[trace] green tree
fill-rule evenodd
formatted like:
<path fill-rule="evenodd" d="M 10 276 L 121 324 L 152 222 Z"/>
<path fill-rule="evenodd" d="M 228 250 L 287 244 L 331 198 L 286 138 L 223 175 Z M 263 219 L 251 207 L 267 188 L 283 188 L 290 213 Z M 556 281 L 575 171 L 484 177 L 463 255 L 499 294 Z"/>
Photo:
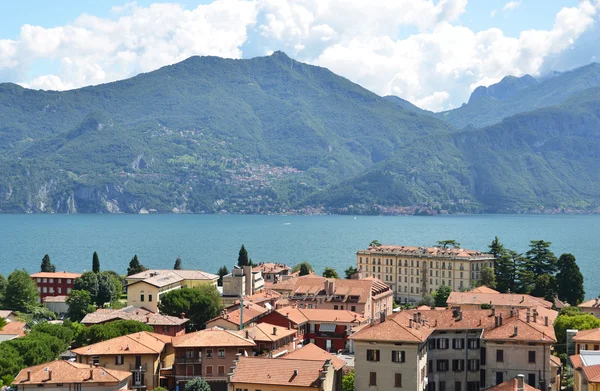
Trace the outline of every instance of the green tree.
<path fill-rule="evenodd" d="M 419 306 L 424 305 L 431 307 L 436 307 L 435 300 L 432 295 L 426 294 L 425 294 L 418 303 Z"/>
<path fill-rule="evenodd" d="M 507 251 L 499 240 L 498 236 L 497 235 L 488 247 L 490 249 L 489 253 L 491 254 L 497 259 L 503 256 L 506 252 Z"/>
<path fill-rule="evenodd" d="M 127 276 L 129 276 L 140 273 L 144 271 L 149 270 L 147 268 L 140 263 L 138 258 L 136 254 L 134 256 L 130 262 L 127 271 Z"/>
<path fill-rule="evenodd" d="M 237 265 L 241 267 L 250 265 L 249 259 L 248 257 L 248 253 L 244 245 L 243 243 L 240 249 L 238 257 L 238 261 Z"/>
<path fill-rule="evenodd" d="M 56 270 L 56 268 L 54 264 L 52 264 L 50 258 L 48 254 L 47 254 L 43 257 L 41 265 L 41 272 L 55 272 Z"/>
<path fill-rule="evenodd" d="M 188 325 L 191 330 L 203 329 L 207 321 L 216 317 L 219 313 L 222 307 L 221 298 L 219 293 L 214 285 L 202 285 L 195 288 L 184 288 L 167 292 L 161 296 L 159 307 L 160 312 L 167 315 L 178 316 L 183 313 L 191 320 Z"/>
<path fill-rule="evenodd" d="M 118 300 L 120 296 L 122 289 L 119 281 L 109 274 L 101 273 L 98 276 L 98 293 L 95 299 L 97 306 L 102 307 L 107 303 L 112 303 Z"/>
<path fill-rule="evenodd" d="M 93 254 L 92 271 L 95 273 L 99 273 L 100 271 L 100 263 L 98 255 L 96 251 Z"/>
<path fill-rule="evenodd" d="M 444 249 L 448 248 L 450 246 L 453 248 L 460 248 L 461 244 L 455 240 L 441 240 L 436 242 L 437 246 L 441 247 Z"/>
<path fill-rule="evenodd" d="M 346 280 L 347 279 L 351 279 L 353 275 L 357 273 L 358 271 L 355 267 L 351 266 L 344 271 Z"/>
<path fill-rule="evenodd" d="M 162 387 L 158 386 L 160 387 L 156 387 L 152 390 L 155 391 L 168 391 L 168 389 L 163 387 Z"/>
<path fill-rule="evenodd" d="M 531 292 L 532 296 L 544 298 L 546 301 L 554 302 L 554 298 L 556 294 L 556 278 L 547 274 L 542 274 L 536 278 L 535 285 Z"/>
<path fill-rule="evenodd" d="M 184 391 L 211 391 L 210 385 L 202 378 L 201 377 L 197 377 L 185 383 Z"/>
<path fill-rule="evenodd" d="M 4 275 L 0 274 L 0 306 L 2 305 L 4 298 L 7 284 L 7 280 L 5 276 L 4 278 Z"/>
<path fill-rule="evenodd" d="M 559 299 L 568 302 L 570 305 L 575 306 L 581 303 L 585 297 L 585 293 L 583 284 L 584 280 L 583 276 L 576 262 L 575 257 L 571 254 L 565 253 L 560 256 L 557 263 L 558 271 L 556 280 L 557 284 L 557 292 Z"/>
<path fill-rule="evenodd" d="M 542 240 L 532 240 L 529 245 L 530 249 L 527 251 L 526 256 L 528 260 L 528 266 L 533 272 L 535 277 L 545 274 L 552 275 L 557 271 L 557 259 L 554 254 L 550 249 L 551 242 L 547 242 Z"/>
<path fill-rule="evenodd" d="M 481 269 L 480 274 L 480 280 L 481 284 L 493 289 L 495 288 L 497 284 L 496 282 L 496 278 L 494 270 L 493 270 L 489 267 L 486 266 Z"/>
<path fill-rule="evenodd" d="M 314 271 L 312 266 L 309 262 L 305 261 L 304 261 L 297 264 L 292 268 L 291 272 L 294 273 L 299 272 L 299 276 L 307 275 Z"/>
<path fill-rule="evenodd" d="M 452 291 L 451 287 L 446 285 L 442 285 L 434 292 L 433 296 L 436 308 L 437 307 L 446 307 L 447 305 L 447 300 L 449 296 Z"/>
<path fill-rule="evenodd" d="M 92 301 L 90 293 L 86 291 L 82 290 L 72 290 L 68 297 L 66 301 L 68 308 L 67 317 L 72 321 L 76 322 L 80 322 L 85 316 L 87 314 L 94 311 L 94 306 L 92 305 Z"/>
<path fill-rule="evenodd" d="M 143 331 L 153 332 L 153 328 L 150 326 L 141 322 L 130 320 L 119 320 L 103 324 L 97 324 L 90 327 L 86 328 L 84 332 L 79 334 L 76 339 L 76 343 L 81 346 L 83 346 L 107 340 L 121 336 Z"/>
<path fill-rule="evenodd" d="M 353 369 L 346 374 L 342 377 L 342 391 L 354 391 L 355 383 L 355 373 Z"/>
<path fill-rule="evenodd" d="M 519 291 L 519 270 L 521 269 L 521 265 L 525 262 L 525 258 L 520 254 L 511 250 L 507 250 L 495 261 L 496 267 L 495 265 L 496 288 L 500 293 L 515 293 Z"/>
<path fill-rule="evenodd" d="M 15 376 L 20 370 L 26 366 L 22 357 L 17 349 L 11 344 L 2 342 L 4 343 L 0 343 L 0 376 Z"/>
<path fill-rule="evenodd" d="M 369 247 L 379 247 L 383 245 L 377 240 L 372 240 L 369 245 Z"/>
<path fill-rule="evenodd" d="M 35 282 L 30 277 L 29 273 L 24 270 L 14 270 L 8 277 L 3 303 L 4 307 L 16 311 L 27 312 L 34 307 L 39 306 L 38 298 L 39 298 Z"/>
<path fill-rule="evenodd" d="M 299 276 L 302 276 L 309 275 L 311 270 L 309 268 L 306 263 L 302 263 L 304 264 L 301 264 L 299 272 Z"/>
<path fill-rule="evenodd" d="M 95 303 L 98 296 L 99 288 L 98 274 L 89 271 L 83 273 L 79 278 L 75 279 L 74 284 L 74 290 L 85 291 L 89 292 L 92 302 Z"/>
<path fill-rule="evenodd" d="M 566 329 L 586 330 L 593 329 L 600 327 L 600 319 L 587 313 L 572 316 L 568 315 L 559 315 L 556 319 L 554 323 L 555 334 L 557 339 L 557 343 L 555 347 L 558 353 L 564 353 L 566 344 Z"/>
<path fill-rule="evenodd" d="M 329 278 L 333 278 L 338 279 L 339 277 L 339 276 L 334 268 L 328 267 L 324 268 L 323 277 Z"/>
<path fill-rule="evenodd" d="M 181 270 L 182 268 L 182 261 L 180 257 L 177 257 L 177 258 L 174 265 L 174 270 Z"/>
<path fill-rule="evenodd" d="M 223 277 L 228 274 L 229 274 L 229 271 L 227 267 L 225 266 L 221 266 L 218 271 L 218 273 L 217 273 L 219 277 L 217 283 L 218 286 L 222 286 L 223 284 Z"/>

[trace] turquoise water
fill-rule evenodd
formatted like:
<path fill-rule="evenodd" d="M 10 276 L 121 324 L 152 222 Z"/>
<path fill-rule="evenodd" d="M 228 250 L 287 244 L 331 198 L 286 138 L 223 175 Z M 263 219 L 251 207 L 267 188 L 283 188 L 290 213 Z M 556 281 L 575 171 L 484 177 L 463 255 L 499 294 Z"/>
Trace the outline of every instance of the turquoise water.
<path fill-rule="evenodd" d="M 422 217 L 407 216 L 389 217 L 313 216 L 178 215 L 82 215 L 0 215 L 0 273 L 7 274 L 15 268 L 24 268 L 31 272 L 38 271 L 43 255 L 48 253 L 58 270 L 79 271 L 91 269 L 92 252 L 98 251 L 102 268 L 125 273 L 129 261 L 136 253 L 145 266 L 155 268 L 172 268 L 177 255 L 182 257 L 184 268 L 196 268 L 215 273 L 221 265 L 234 266 L 239 248 L 244 242 L 253 261 L 276 261 L 291 264 L 307 259 L 319 273 L 326 266 L 333 266 L 341 275 L 345 268 L 355 264 L 355 251 L 366 247 L 371 240 L 376 239 L 385 244 L 430 246 L 440 239 L 456 239 L 466 248 L 485 250 L 496 234 L 507 247 L 525 252 L 530 239 L 542 239 L 553 242 L 552 249 L 558 256 L 563 252 L 570 252 L 575 255 L 585 277 L 586 296 L 591 297 L 600 294 L 600 279 L 593 276 L 600 271 L 597 265 L 599 254 L 597 241 L 600 230 L 600 216 L 564 215 L 489 215 Z"/>

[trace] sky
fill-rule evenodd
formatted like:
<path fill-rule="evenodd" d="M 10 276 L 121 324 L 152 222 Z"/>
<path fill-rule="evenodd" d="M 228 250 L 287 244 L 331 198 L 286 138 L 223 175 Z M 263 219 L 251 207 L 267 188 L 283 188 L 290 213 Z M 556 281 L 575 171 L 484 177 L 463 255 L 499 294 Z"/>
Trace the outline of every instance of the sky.
<path fill-rule="evenodd" d="M 144 0 L 133 2 L 110 0 L 22 0 L 3 4 L 0 19 L 0 82 L 13 82 L 32 89 L 65 90 L 123 79 L 181 61 L 193 55 L 213 55 L 231 58 L 248 58 L 268 55 L 280 49 L 296 60 L 325 67 L 380 95 L 396 95 L 426 109 L 438 111 L 459 107 L 477 86 L 494 84 L 507 75 L 542 77 L 552 71 L 564 71 L 596 61 L 600 56 L 600 0 L 267 0 L 185 0 L 166 3 Z"/>

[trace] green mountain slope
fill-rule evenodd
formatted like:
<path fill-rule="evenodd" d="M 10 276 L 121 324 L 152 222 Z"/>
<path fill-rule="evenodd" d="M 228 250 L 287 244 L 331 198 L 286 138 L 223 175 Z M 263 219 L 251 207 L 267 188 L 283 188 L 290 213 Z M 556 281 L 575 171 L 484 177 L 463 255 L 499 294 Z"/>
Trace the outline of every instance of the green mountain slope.
<path fill-rule="evenodd" d="M 355 207 L 349 211 L 367 210 L 374 204 L 385 206 L 422 205 L 429 207 L 434 205 L 442 209 L 495 212 L 528 211 L 557 208 L 591 209 L 600 206 L 600 87 L 584 91 L 568 99 L 564 104 L 510 117 L 498 124 L 486 128 L 467 130 L 439 137 L 426 136 L 407 146 L 400 147 L 392 157 L 376 165 L 357 177 L 343 182 L 312 197 L 309 202 L 322 204 L 331 209 L 346 212 L 348 204 Z"/>
<path fill-rule="evenodd" d="M 587 89 L 600 86 L 600 64 L 594 63 L 572 70 L 538 82 L 529 75 L 518 78 L 508 76 L 498 83 L 489 87 L 478 87 L 471 96 L 468 103 L 459 108 L 453 110 L 437 113 L 436 117 L 448 122 L 457 129 L 461 129 L 467 126 L 483 127 L 495 124 L 506 118 L 516 114 L 526 112 L 560 104 L 567 100 L 572 96 Z"/>
<path fill-rule="evenodd" d="M 12 84 L 0 84 L 0 211 L 91 212 L 137 212 L 141 210 L 208 212 L 223 210 L 242 212 L 265 212 L 285 209 L 318 190 L 359 174 L 369 167 L 391 156 L 396 149 L 424 136 L 449 134 L 449 126 L 434 118 L 404 109 L 325 69 L 296 62 L 279 51 L 272 56 L 245 60 L 231 60 L 212 57 L 193 57 L 183 62 L 126 80 L 103 85 L 62 92 L 28 90 Z"/>

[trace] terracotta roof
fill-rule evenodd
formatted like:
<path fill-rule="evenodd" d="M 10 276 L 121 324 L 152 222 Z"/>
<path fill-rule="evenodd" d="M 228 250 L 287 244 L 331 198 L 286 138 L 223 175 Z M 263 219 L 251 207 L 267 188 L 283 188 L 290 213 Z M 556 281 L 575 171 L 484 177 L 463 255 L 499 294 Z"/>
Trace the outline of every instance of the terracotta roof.
<path fill-rule="evenodd" d="M 597 365 L 585 366 L 579 367 L 579 370 L 582 371 L 589 382 L 600 382 L 600 364 L 595 364 Z"/>
<path fill-rule="evenodd" d="M 198 331 L 173 338 L 173 346 L 176 347 L 236 347 L 255 346 L 254 342 L 239 335 L 232 331 L 223 329 L 216 327 Z"/>
<path fill-rule="evenodd" d="M 561 367 L 562 365 L 561 359 L 557 356 L 551 355 L 550 358 L 551 365 L 554 366 Z"/>
<path fill-rule="evenodd" d="M 574 368 L 575 369 L 576 369 L 584 365 L 583 362 L 581 355 L 577 354 L 578 355 L 573 355 L 569 357 L 569 359 L 571 362 Z"/>
<path fill-rule="evenodd" d="M 0 318 L 5 319 L 12 315 L 17 316 L 16 312 L 15 312 L 11 310 L 0 310 Z"/>
<path fill-rule="evenodd" d="M 280 358 L 285 359 L 289 359 L 312 360 L 324 360 L 331 359 L 333 366 L 336 371 L 344 367 L 346 364 L 345 360 L 339 358 L 334 355 L 327 352 L 316 345 L 312 343 L 309 343 L 300 348 L 293 351 Z"/>
<path fill-rule="evenodd" d="M 62 272 L 40 272 L 29 275 L 33 278 L 58 278 L 75 279 L 81 277 L 81 273 L 73 273 L 64 271 Z"/>
<path fill-rule="evenodd" d="M 513 379 L 507 381 L 487 389 L 485 390 L 488 391 L 518 391 L 518 382 L 517 378 L 513 378 Z M 526 391 L 540 391 L 534 387 L 531 386 L 525 382 L 524 382 L 523 386 L 523 390 Z"/>
<path fill-rule="evenodd" d="M 174 274 L 186 280 L 214 280 L 218 279 L 218 275 L 213 274 L 198 270 L 169 270 L 153 269 L 138 273 L 133 275 L 127 276 L 126 280 L 130 280 L 139 279 L 144 280 L 159 275 L 170 274 Z"/>
<path fill-rule="evenodd" d="M 500 293 L 500 292 L 488 287 L 484 285 L 478 287 L 476 287 L 467 292 L 472 293 L 479 293 L 496 294 Z"/>
<path fill-rule="evenodd" d="M 68 297 L 69 296 L 64 295 L 61 295 L 57 296 L 47 296 L 43 298 L 43 302 L 49 303 L 48 302 L 60 303 L 64 303 Z"/>
<path fill-rule="evenodd" d="M 296 360 L 274 359 L 255 357 L 240 357 L 233 370 L 232 383 L 245 383 L 263 385 L 273 385 L 299 387 L 313 387 L 318 388 L 320 384 L 319 378 L 321 377 L 323 369 L 327 366 L 328 360 Z"/>
<path fill-rule="evenodd" d="M 257 266 L 253 267 L 252 271 L 255 272 L 269 273 L 273 273 L 275 274 L 280 273 L 287 270 L 288 272 L 291 271 L 291 267 L 281 263 L 262 263 Z"/>
<path fill-rule="evenodd" d="M 165 345 L 171 342 L 172 337 L 144 331 L 115 338 L 72 350 L 74 354 L 87 356 L 92 355 L 121 354 L 123 355 L 160 354 L 164 349 Z"/>
<path fill-rule="evenodd" d="M 360 324 L 365 323 L 368 319 L 362 315 L 355 312 L 343 310 L 319 309 L 309 309 L 299 308 L 292 306 L 278 308 L 276 312 L 289 318 L 293 323 L 301 325 L 307 322 L 346 323 Z"/>
<path fill-rule="evenodd" d="M 160 288 L 166 286 L 180 282 L 184 280 L 182 277 L 174 273 L 163 273 L 165 274 L 160 274 L 141 280 L 130 283 L 129 285 L 133 285 L 139 283 L 144 283 L 152 285 Z"/>
<path fill-rule="evenodd" d="M 265 342 L 272 342 L 280 340 L 289 336 L 293 336 L 297 333 L 297 329 L 288 329 L 285 327 L 278 326 L 267 323 L 260 323 L 256 325 L 242 330 L 236 331 L 236 334 L 245 337 L 247 332 L 249 339 L 254 341 Z M 274 329 L 277 331 L 273 334 Z"/>
<path fill-rule="evenodd" d="M 0 331 L 0 335 L 15 335 L 19 337 L 25 336 L 25 331 L 27 327 L 27 324 L 23 322 L 19 322 L 15 321 L 16 322 L 8 322 Z"/>
<path fill-rule="evenodd" d="M 600 299 L 596 298 L 596 299 L 589 300 L 582 303 L 578 305 L 578 307 L 583 308 L 600 308 Z"/>
<path fill-rule="evenodd" d="M 579 342 L 586 341 L 600 342 L 600 328 L 596 328 L 594 329 L 586 330 L 582 330 L 578 331 L 576 335 L 573 337 L 573 341 Z"/>
<path fill-rule="evenodd" d="M 266 301 L 273 300 L 278 300 L 282 295 L 278 292 L 270 289 L 266 289 L 252 295 L 243 297 L 244 303 L 248 302 L 259 303 Z M 236 302 L 239 306 L 239 300 L 236 300 Z"/>
<path fill-rule="evenodd" d="M 489 260 L 494 259 L 494 255 L 473 250 L 458 248 L 427 247 L 407 246 L 402 246 L 383 245 L 375 247 L 370 247 L 366 250 L 359 250 L 358 253 L 375 255 L 380 254 L 420 256 L 420 257 L 433 258 L 455 259 L 474 260 Z"/>
<path fill-rule="evenodd" d="M 86 315 L 81 322 L 83 324 L 96 324 L 108 322 L 116 320 L 135 320 L 149 325 L 158 326 L 165 326 L 185 324 L 190 319 L 170 316 L 155 313 L 146 309 L 129 306 L 118 310 L 104 309 L 100 309 L 92 313 Z"/>
<path fill-rule="evenodd" d="M 131 372 L 109 369 L 102 367 L 95 367 L 91 368 L 86 364 L 59 360 L 54 361 L 31 367 L 22 369 L 14 380 L 14 384 L 18 385 L 35 384 L 50 384 L 91 383 L 119 383 L 127 379 L 131 376 Z M 30 380 L 27 380 L 28 376 L 28 371 L 31 371 L 30 376 Z M 49 381 L 50 371 L 53 379 Z M 92 370 L 92 376 L 89 375 Z"/>
<path fill-rule="evenodd" d="M 487 305 L 504 306 L 525 307 L 542 306 L 548 308 L 552 308 L 552 303 L 543 299 L 524 294 L 490 293 L 459 292 L 453 291 L 449 296 L 447 302 L 448 306 L 465 305 L 469 304 L 474 305 Z"/>
<path fill-rule="evenodd" d="M 380 341 L 409 342 L 420 343 L 424 342 L 433 330 L 429 325 L 424 325 L 412 322 L 413 316 L 406 312 L 399 312 L 389 316 L 384 322 L 378 323 L 371 326 L 364 327 L 349 338 L 353 340 L 364 341 Z"/>
<path fill-rule="evenodd" d="M 257 318 L 265 314 L 270 311 L 268 309 L 257 304 L 251 303 L 245 303 L 242 314 L 243 320 L 243 324 L 246 325 L 253 322 Z M 238 305 L 237 309 L 231 311 L 212 319 L 206 323 L 214 322 L 221 319 L 229 322 L 235 325 L 239 326 L 240 322 L 240 310 Z"/>

